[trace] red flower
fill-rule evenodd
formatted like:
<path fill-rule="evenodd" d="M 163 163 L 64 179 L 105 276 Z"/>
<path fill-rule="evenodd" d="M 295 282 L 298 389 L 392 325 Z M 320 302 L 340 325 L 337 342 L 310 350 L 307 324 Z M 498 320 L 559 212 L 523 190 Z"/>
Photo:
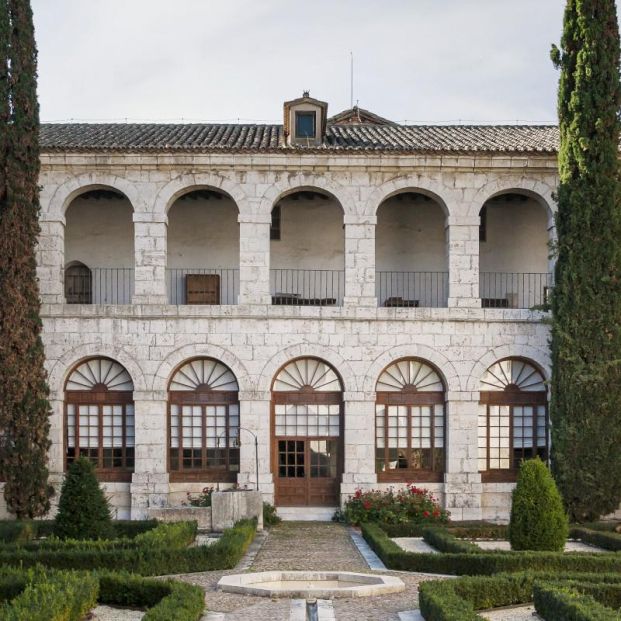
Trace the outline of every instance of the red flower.
<path fill-rule="evenodd" d="M 437 509 L 436 508 L 433 512 L 433 516 L 437 518 L 438 517 L 440 516 L 440 511 Z"/>
<path fill-rule="evenodd" d="M 424 510 L 423 515 L 424 518 L 428 518 L 430 515 L 431 514 L 427 511 L 425 511 Z"/>
<path fill-rule="evenodd" d="M 362 495 L 362 490 L 358 489 L 357 489 L 354 496 L 355 496 L 356 499 L 359 499 Z"/>
<path fill-rule="evenodd" d="M 366 511 L 367 510 L 371 509 L 372 505 L 370 501 L 365 500 L 363 503 L 363 507 Z"/>

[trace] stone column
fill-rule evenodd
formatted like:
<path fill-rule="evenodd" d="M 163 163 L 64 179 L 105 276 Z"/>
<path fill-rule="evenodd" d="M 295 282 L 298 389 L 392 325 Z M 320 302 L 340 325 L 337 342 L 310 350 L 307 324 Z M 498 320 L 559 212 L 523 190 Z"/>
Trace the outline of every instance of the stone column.
<path fill-rule="evenodd" d="M 256 482 L 256 461 L 255 442 L 252 434 L 257 435 L 258 443 L 259 486 L 265 500 L 274 503 L 274 486 L 271 468 L 271 398 L 269 393 L 240 392 L 240 426 L 250 431 L 240 430 L 240 471 L 238 475 L 238 484 L 242 487 L 255 488 Z"/>
<path fill-rule="evenodd" d="M 479 410 L 478 393 L 462 392 L 447 392 L 447 419 L 445 493 L 445 508 L 450 511 L 452 520 L 480 520 L 482 514 L 481 503 L 482 489 L 481 476 L 478 469 L 478 416 Z"/>
<path fill-rule="evenodd" d="M 448 307 L 480 308 L 479 287 L 479 216 L 449 216 L 448 221 L 447 242 L 449 273 L 449 288 Z"/>
<path fill-rule="evenodd" d="M 167 417 L 166 413 L 167 403 L 167 396 L 165 391 L 134 391 L 135 424 L 135 465 L 130 488 L 131 498 L 131 519 L 145 519 L 148 515 L 148 508 L 153 507 L 163 507 L 167 505 L 169 492 L 169 476 L 167 470 Z"/>
<path fill-rule="evenodd" d="M 49 437 L 51 445 L 48 451 L 48 459 L 49 483 L 55 488 L 55 493 L 51 500 L 51 508 L 46 517 L 51 517 L 56 513 L 63 479 L 64 479 L 64 452 L 65 448 L 64 435 L 64 407 L 63 392 L 57 393 L 53 390 L 49 398 L 52 414 L 50 417 L 50 428 Z"/>
<path fill-rule="evenodd" d="M 345 292 L 344 305 L 356 307 L 362 306 L 377 307 L 375 284 L 376 263 L 375 258 L 375 232 L 377 221 L 377 216 L 357 216 L 345 215 L 344 219 L 345 235 Z"/>
<path fill-rule="evenodd" d="M 168 304 L 168 299 L 166 287 L 167 245 L 167 220 L 153 213 L 135 212 L 133 216 L 134 226 L 134 244 L 135 266 L 133 304 Z"/>
<path fill-rule="evenodd" d="M 375 470 L 375 393 L 359 393 L 345 392 L 344 397 L 344 469 L 341 488 L 341 503 L 354 493 L 357 488 L 373 486 L 377 483 L 377 476 Z"/>
<path fill-rule="evenodd" d="M 240 227 L 240 244 L 239 277 L 240 287 L 239 304 L 271 304 L 270 283 L 270 235 L 271 215 L 264 215 L 240 214 L 238 220 Z"/>
<path fill-rule="evenodd" d="M 45 214 L 40 215 L 40 226 L 41 230 L 38 241 L 37 254 L 37 275 L 39 280 L 40 296 L 43 303 L 56 304 L 65 302 L 63 277 L 64 269 L 64 244 L 65 222 L 57 220 L 47 220 Z"/>

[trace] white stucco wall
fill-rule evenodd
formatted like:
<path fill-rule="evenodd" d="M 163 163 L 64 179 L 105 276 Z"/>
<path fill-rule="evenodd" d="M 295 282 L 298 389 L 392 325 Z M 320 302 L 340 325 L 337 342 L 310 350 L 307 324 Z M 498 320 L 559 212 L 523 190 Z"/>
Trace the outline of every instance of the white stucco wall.
<path fill-rule="evenodd" d="M 394 197 L 387 200 L 379 207 L 377 215 L 376 244 L 376 265 L 378 271 L 439 272 L 448 270 L 445 229 L 446 225 L 446 217 L 440 204 L 419 194 L 415 199 Z"/>
<path fill-rule="evenodd" d="M 195 199 L 181 197 L 173 204 L 168 213 L 168 268 L 231 268 L 235 269 L 239 267 L 239 236 L 238 209 L 230 198 Z"/>
<path fill-rule="evenodd" d="M 548 273 L 549 247 L 548 216 L 544 207 L 534 200 L 529 198 L 524 202 L 514 200 L 509 202 L 501 196 L 487 202 L 487 240 L 480 243 L 480 271 L 487 272 Z"/>
<path fill-rule="evenodd" d="M 83 199 L 78 197 L 69 206 L 66 213 L 65 238 L 65 264 L 78 260 L 91 268 L 134 268 L 134 237 L 132 217 L 132 207 L 127 199 Z"/>

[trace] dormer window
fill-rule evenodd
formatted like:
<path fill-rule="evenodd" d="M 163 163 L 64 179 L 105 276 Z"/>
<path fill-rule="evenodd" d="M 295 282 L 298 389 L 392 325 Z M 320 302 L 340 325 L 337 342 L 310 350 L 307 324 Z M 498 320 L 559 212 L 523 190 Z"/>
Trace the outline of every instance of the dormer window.
<path fill-rule="evenodd" d="M 316 134 L 316 112 L 312 111 L 295 112 L 295 135 L 296 139 L 300 139 L 307 138 L 314 139 Z"/>

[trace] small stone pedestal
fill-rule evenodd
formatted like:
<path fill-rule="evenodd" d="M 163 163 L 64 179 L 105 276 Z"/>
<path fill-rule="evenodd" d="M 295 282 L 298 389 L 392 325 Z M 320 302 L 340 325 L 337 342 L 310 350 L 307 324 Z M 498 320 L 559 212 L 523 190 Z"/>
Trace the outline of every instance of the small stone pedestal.
<path fill-rule="evenodd" d="M 263 530 L 263 502 L 261 493 L 258 491 L 246 490 L 234 490 L 232 491 L 213 492 L 211 499 L 212 503 L 212 530 L 220 532 L 227 528 L 231 528 L 238 520 L 246 519 L 257 518 L 257 530 Z"/>

